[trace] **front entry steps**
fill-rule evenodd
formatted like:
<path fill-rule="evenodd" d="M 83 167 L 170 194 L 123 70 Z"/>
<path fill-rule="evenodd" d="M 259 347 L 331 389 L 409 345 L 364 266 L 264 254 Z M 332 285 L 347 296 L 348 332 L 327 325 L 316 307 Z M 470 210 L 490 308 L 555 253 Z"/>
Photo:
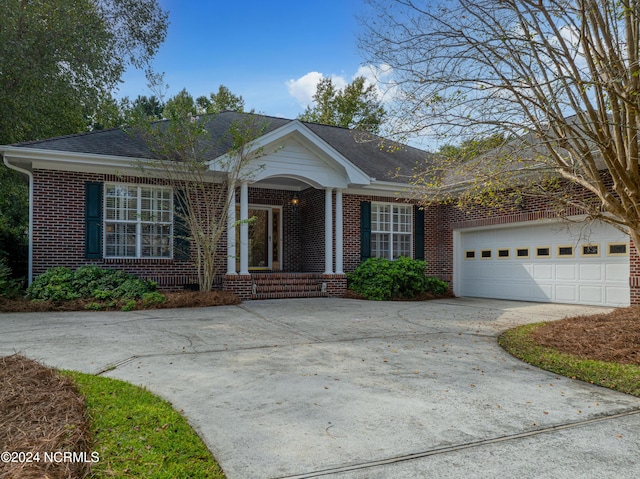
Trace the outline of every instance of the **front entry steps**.
<path fill-rule="evenodd" d="M 328 297 L 326 283 L 323 279 L 323 275 L 316 273 L 278 273 L 274 272 L 260 273 L 252 272 L 251 276 L 252 280 L 252 290 L 251 299 L 273 299 L 296 298 L 305 298 Z"/>

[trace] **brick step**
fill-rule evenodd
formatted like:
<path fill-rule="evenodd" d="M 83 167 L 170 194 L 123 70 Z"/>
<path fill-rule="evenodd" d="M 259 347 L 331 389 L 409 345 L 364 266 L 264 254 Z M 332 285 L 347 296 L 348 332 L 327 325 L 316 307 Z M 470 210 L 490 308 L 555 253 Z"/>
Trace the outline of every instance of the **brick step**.
<path fill-rule="evenodd" d="M 308 298 L 325 297 L 328 295 L 319 291 L 305 291 L 301 292 L 260 292 L 252 295 L 252 299 L 276 299 L 299 298 Z"/>
<path fill-rule="evenodd" d="M 252 274 L 253 288 L 252 299 L 302 298 L 317 297 L 327 297 L 326 292 L 322 292 L 322 280 L 320 275 L 313 273 L 297 273 L 293 274 L 279 273 L 268 273 L 264 274 Z"/>

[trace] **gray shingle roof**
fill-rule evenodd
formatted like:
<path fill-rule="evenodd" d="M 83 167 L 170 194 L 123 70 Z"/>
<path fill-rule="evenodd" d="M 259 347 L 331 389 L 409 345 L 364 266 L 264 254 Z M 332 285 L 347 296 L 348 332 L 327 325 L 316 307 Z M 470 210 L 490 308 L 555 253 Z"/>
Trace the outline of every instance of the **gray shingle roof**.
<path fill-rule="evenodd" d="M 380 137 L 362 132 L 332 126 L 302 122 L 315 134 L 368 175 L 378 180 L 402 183 L 407 182 L 400 177 L 410 176 L 415 165 L 430 158 L 430 153 L 409 146 L 392 143 Z M 153 158 L 154 154 L 140 137 L 121 129 L 108 129 L 42 140 L 19 143 L 11 146 L 48 150 L 138 158 Z M 205 122 L 214 142 L 212 149 L 213 155 L 222 155 L 228 151 L 231 140 L 227 134 L 232 124 L 251 117 L 264 127 L 266 134 L 294 120 L 253 114 L 232 112 L 224 112 L 216 115 L 204 115 L 200 120 Z M 157 123 L 158 128 L 167 123 L 162 121 Z"/>

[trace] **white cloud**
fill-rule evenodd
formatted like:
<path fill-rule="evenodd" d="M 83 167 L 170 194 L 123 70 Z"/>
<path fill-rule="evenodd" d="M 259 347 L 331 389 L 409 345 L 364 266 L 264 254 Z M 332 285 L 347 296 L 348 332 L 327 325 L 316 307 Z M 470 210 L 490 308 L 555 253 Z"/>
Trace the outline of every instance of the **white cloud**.
<path fill-rule="evenodd" d="M 396 85 L 391 79 L 393 71 L 389 65 L 364 65 L 359 67 L 356 72 L 351 78 L 351 81 L 359 76 L 365 77 L 367 83 L 375 85 L 378 97 L 382 101 L 388 101 L 394 94 L 396 89 Z M 317 85 L 320 80 L 326 76 L 321 73 L 314 71 L 305 74 L 297 79 L 290 79 L 286 83 L 289 95 L 296 99 L 301 106 L 305 107 L 313 103 L 313 95 L 315 94 Z M 339 89 L 344 88 L 349 82 L 344 76 L 338 75 L 330 75 L 334 86 Z"/>
<path fill-rule="evenodd" d="M 313 71 L 315 72 L 310 72 L 297 79 L 289 79 L 286 83 L 289 94 L 297 100 L 301 106 L 305 107 L 313 103 L 313 96 L 316 92 L 316 88 L 319 81 L 325 77 L 322 73 Z M 343 76 L 336 75 L 330 75 L 334 86 L 339 89 L 344 88 L 348 83 Z"/>
<path fill-rule="evenodd" d="M 295 80 L 291 79 L 286 82 L 289 94 L 295 98 L 302 106 L 306 106 L 312 102 L 312 98 L 315 93 L 317 84 L 323 77 L 322 73 L 318 72 L 310 72 Z"/>

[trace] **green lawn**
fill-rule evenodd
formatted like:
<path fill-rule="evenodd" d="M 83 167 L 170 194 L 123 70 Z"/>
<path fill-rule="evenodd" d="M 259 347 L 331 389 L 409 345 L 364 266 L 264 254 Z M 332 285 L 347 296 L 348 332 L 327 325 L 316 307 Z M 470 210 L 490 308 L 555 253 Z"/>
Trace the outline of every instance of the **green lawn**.
<path fill-rule="evenodd" d="M 210 452 L 182 415 L 173 408 L 170 403 L 139 387 L 114 379 L 73 372 L 65 372 L 73 377 L 81 394 L 85 397 L 95 442 L 93 449 L 100 454 L 100 461 L 94 464 L 90 478 L 131 478 L 178 479 L 187 478 L 224 479 L 225 475 Z"/>

